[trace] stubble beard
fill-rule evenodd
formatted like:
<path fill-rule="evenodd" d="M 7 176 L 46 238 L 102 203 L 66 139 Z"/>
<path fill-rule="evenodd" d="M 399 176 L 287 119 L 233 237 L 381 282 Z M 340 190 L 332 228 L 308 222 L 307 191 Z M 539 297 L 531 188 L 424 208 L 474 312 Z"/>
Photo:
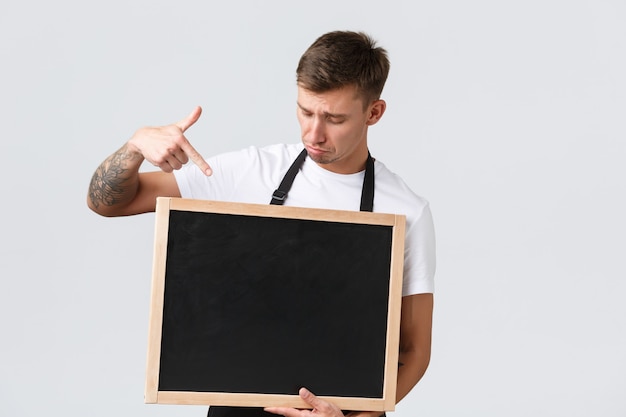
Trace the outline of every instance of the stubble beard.
<path fill-rule="evenodd" d="M 329 156 L 325 155 L 319 156 L 321 155 L 309 155 L 309 156 L 312 160 L 318 164 L 323 165 L 332 164 L 339 159 L 334 156 Z"/>

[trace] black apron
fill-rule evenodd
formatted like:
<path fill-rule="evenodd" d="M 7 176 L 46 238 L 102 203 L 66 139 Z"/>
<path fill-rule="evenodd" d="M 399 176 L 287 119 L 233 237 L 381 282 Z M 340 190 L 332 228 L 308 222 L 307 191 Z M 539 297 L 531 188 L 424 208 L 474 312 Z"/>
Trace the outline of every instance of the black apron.
<path fill-rule="evenodd" d="M 292 164 L 285 175 L 278 188 L 274 192 L 270 204 L 273 205 L 282 205 L 286 198 L 295 178 L 308 154 L 305 148 Z M 277 415 L 265 412 L 262 408 L 242 407 L 210 406 L 207 417 L 275 417 Z M 374 160 L 368 152 L 368 154 L 362 190 L 360 211 L 373 211 L 374 188 Z"/>

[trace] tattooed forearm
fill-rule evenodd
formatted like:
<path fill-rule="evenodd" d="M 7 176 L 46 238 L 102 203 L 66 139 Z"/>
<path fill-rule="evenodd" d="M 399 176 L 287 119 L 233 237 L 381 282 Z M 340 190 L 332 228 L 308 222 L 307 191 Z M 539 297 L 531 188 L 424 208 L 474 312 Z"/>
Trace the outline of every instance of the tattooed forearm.
<path fill-rule="evenodd" d="M 125 146 L 108 158 L 96 169 L 90 183 L 89 190 L 89 197 L 93 206 L 97 208 L 101 205 L 108 206 L 112 206 L 129 200 L 133 196 L 128 194 L 129 191 L 134 192 L 137 186 L 137 176 L 138 168 L 143 160 L 142 156 L 128 152 Z"/>

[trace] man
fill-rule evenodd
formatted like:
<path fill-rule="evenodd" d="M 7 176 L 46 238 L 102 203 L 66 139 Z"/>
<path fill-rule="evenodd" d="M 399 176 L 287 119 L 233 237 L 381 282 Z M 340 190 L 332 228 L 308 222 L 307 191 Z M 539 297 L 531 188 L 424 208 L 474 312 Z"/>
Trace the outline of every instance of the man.
<path fill-rule="evenodd" d="M 157 196 L 166 196 L 267 204 L 271 199 L 273 204 L 348 210 L 361 210 L 405 214 L 407 219 L 400 332 L 399 366 L 397 385 L 397 401 L 401 400 L 423 376 L 430 359 L 435 259 L 433 223 L 428 203 L 409 189 L 402 180 L 369 155 L 367 140 L 368 128 L 378 122 L 385 112 L 386 104 L 380 97 L 389 71 L 387 53 L 365 34 L 352 32 L 330 32 L 317 39 L 301 57 L 297 70 L 297 112 L 302 144 L 276 145 L 263 148 L 250 147 L 244 150 L 221 155 L 205 160 L 183 135 L 199 118 L 202 110 L 196 107 L 187 117 L 172 125 L 139 129 L 124 146 L 110 156 L 96 169 L 90 184 L 87 202 L 91 209 L 104 216 L 122 216 L 154 211 Z M 344 416 L 338 408 L 303 388 L 299 394 L 314 410 L 299 410 L 286 408 L 242 409 L 227 407 L 210 407 L 209 416 L 260 416 L 274 413 L 292 417 L 318 416 L 329 417 Z M 138 172 L 144 159 L 160 168 L 157 172 Z M 380 412 L 349 412 L 350 417 L 378 417 Z M 287 186 L 277 190 L 289 170 L 294 173 Z"/>

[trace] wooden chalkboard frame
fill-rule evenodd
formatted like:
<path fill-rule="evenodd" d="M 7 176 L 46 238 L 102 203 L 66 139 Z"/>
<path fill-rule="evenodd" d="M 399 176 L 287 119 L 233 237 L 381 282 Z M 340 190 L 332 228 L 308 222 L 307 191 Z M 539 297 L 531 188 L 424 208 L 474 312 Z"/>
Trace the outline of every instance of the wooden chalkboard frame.
<path fill-rule="evenodd" d="M 386 318 L 387 322 L 383 356 L 384 360 L 383 369 L 382 395 L 374 397 L 346 396 L 330 394 L 319 396 L 332 402 L 345 410 L 393 411 L 395 407 L 403 265 L 404 249 L 405 215 L 304 208 L 253 204 L 232 203 L 178 198 L 158 197 L 156 209 L 153 268 L 149 326 L 145 396 L 145 403 L 260 407 L 283 406 L 302 408 L 308 407 L 297 394 L 297 386 L 292 393 L 264 393 L 262 387 L 257 387 L 251 392 L 208 392 L 197 390 L 160 390 L 159 386 L 164 322 L 164 303 L 168 254 L 168 234 L 170 230 L 170 212 L 209 213 L 279 219 L 291 219 L 301 221 L 318 221 L 327 224 L 353 224 L 371 226 L 384 226 L 391 229 L 390 261 L 388 267 L 388 293 Z M 280 373 L 280 366 L 275 370 Z"/>

